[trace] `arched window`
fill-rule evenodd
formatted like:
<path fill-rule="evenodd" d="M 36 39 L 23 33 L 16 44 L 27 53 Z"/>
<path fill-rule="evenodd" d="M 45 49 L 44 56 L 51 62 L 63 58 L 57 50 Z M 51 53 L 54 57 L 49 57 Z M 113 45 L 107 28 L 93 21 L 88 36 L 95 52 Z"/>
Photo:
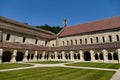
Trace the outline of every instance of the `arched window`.
<path fill-rule="evenodd" d="M 69 45 L 69 41 L 67 41 L 67 47 Z"/>
<path fill-rule="evenodd" d="M 103 36 L 102 38 L 103 42 L 105 42 L 105 38 Z"/>
<path fill-rule="evenodd" d="M 91 43 L 93 43 L 93 39 L 91 37 L 90 39 Z"/>
<path fill-rule="evenodd" d="M 75 44 L 77 45 L 77 40 L 75 40 Z"/>
<path fill-rule="evenodd" d="M 97 36 L 96 39 L 96 43 L 100 42 L 99 41 Z"/>
<path fill-rule="evenodd" d="M 109 36 L 109 41 L 112 42 L 112 36 Z"/>
<path fill-rule="evenodd" d="M 38 41 L 38 40 L 36 38 L 35 43 L 36 45 Z"/>
<path fill-rule="evenodd" d="M 82 39 L 80 39 L 80 44 L 82 44 Z"/>
<path fill-rule="evenodd" d="M 116 38 L 118 42 L 119 40 L 119 35 L 116 35 Z"/>
<path fill-rule="evenodd" d="M 85 39 L 85 44 L 87 44 L 87 39 Z"/>
<path fill-rule="evenodd" d="M 71 45 L 73 45 L 73 41 L 71 39 Z"/>
<path fill-rule="evenodd" d="M 23 37 L 23 44 L 25 42 L 26 38 L 27 37 Z"/>
<path fill-rule="evenodd" d="M 63 40 L 63 45 L 64 47 L 65 43 Z"/>
<path fill-rule="evenodd" d="M 11 39 L 10 38 L 10 34 L 7 34 L 6 39 L 7 40 Z"/>

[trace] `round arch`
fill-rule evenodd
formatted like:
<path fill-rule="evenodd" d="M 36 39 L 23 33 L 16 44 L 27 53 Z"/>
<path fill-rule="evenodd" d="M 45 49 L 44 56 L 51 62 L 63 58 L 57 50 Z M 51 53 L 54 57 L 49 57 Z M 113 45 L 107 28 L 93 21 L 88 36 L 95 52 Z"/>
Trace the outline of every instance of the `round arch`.
<path fill-rule="evenodd" d="M 23 59 L 23 55 L 25 55 L 21 52 L 17 52 L 16 59 L 16 61 L 22 61 Z"/>
<path fill-rule="evenodd" d="M 112 60 L 112 54 L 110 53 L 108 53 L 108 60 Z"/>
<path fill-rule="evenodd" d="M 95 54 L 95 60 L 98 60 L 99 58 L 98 54 L 96 52 Z"/>
<path fill-rule="evenodd" d="M 113 58 L 114 60 L 118 60 L 118 53 L 113 53 Z"/>
<path fill-rule="evenodd" d="M 84 55 L 84 60 L 87 61 L 91 61 L 91 56 L 90 52 L 85 52 Z"/>
<path fill-rule="evenodd" d="M 102 60 L 104 59 L 103 54 L 104 53 L 100 53 L 99 55 L 101 61 Z"/>
<path fill-rule="evenodd" d="M 3 51 L 2 62 L 10 62 L 12 55 L 13 54 L 9 51 L 5 51 L 4 53 Z"/>

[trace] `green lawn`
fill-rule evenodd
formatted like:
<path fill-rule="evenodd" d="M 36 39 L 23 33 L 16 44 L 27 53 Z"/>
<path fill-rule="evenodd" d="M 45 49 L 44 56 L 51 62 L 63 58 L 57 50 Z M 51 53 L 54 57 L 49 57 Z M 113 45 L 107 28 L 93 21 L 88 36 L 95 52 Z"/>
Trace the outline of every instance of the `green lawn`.
<path fill-rule="evenodd" d="M 70 68 L 54 67 L 50 67 L 46 68 L 44 67 L 42 68 L 35 68 L 31 69 L 19 70 L 15 71 L 1 72 L 0 75 L 0 80 L 109 80 L 115 72 L 105 71 L 96 70 L 80 69 Z"/>
<path fill-rule="evenodd" d="M 36 62 L 29 62 L 27 63 L 31 63 L 44 64 L 54 64 L 63 63 L 67 63 L 69 61 L 38 61 Z"/>
<path fill-rule="evenodd" d="M 116 69 L 120 68 L 120 64 L 114 63 L 116 64 L 110 63 L 98 63 L 86 62 L 76 62 L 78 63 L 67 64 L 65 65 L 72 66 L 76 66 L 87 67 L 91 67 L 104 68 L 109 68 Z"/>
<path fill-rule="evenodd" d="M 25 64 L 15 63 L 3 63 L 1 64 L 0 65 L 0 70 L 3 69 L 8 69 L 13 68 L 24 67 L 33 66 L 29 64 Z"/>

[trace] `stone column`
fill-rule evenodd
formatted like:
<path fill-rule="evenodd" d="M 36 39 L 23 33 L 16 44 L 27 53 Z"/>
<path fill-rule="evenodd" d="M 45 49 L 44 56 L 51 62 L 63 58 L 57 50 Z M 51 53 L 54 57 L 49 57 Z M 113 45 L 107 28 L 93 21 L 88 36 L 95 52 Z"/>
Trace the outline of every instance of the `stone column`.
<path fill-rule="evenodd" d="M 62 53 L 62 60 L 65 61 L 66 60 L 65 57 L 65 51 L 60 52 Z"/>
<path fill-rule="evenodd" d="M 117 49 L 118 55 L 118 63 L 120 63 L 120 49 Z"/>
<path fill-rule="evenodd" d="M 2 59 L 3 49 L 0 49 L 0 63 L 2 63 Z"/>
<path fill-rule="evenodd" d="M 44 59 L 45 55 L 45 51 L 43 51 L 42 55 L 42 59 L 40 60 L 46 60 Z"/>
<path fill-rule="evenodd" d="M 80 55 L 80 60 L 81 62 L 84 61 L 84 57 L 83 52 L 82 50 L 79 51 Z"/>
<path fill-rule="evenodd" d="M 37 55 L 38 51 L 35 51 L 33 58 L 33 61 L 37 61 Z"/>
<path fill-rule="evenodd" d="M 58 56 L 57 58 L 58 53 L 56 51 L 54 52 L 55 56 L 55 60 L 58 60 Z"/>
<path fill-rule="evenodd" d="M 14 50 L 12 56 L 11 61 L 9 61 L 13 63 L 16 62 L 16 60 L 17 50 Z"/>
<path fill-rule="evenodd" d="M 74 52 L 72 51 L 70 51 L 71 62 L 72 61 L 74 60 L 73 56 Z"/>
<path fill-rule="evenodd" d="M 91 61 L 94 62 L 95 61 L 95 57 L 94 52 L 93 50 L 90 50 L 91 57 Z"/>
<path fill-rule="evenodd" d="M 107 57 L 108 52 L 105 48 L 102 52 L 103 52 L 104 60 L 105 64 L 106 63 L 108 62 L 108 58 Z"/>
<path fill-rule="evenodd" d="M 23 62 L 27 62 L 28 61 L 27 58 L 28 54 L 28 50 L 26 50 L 24 55 Z"/>

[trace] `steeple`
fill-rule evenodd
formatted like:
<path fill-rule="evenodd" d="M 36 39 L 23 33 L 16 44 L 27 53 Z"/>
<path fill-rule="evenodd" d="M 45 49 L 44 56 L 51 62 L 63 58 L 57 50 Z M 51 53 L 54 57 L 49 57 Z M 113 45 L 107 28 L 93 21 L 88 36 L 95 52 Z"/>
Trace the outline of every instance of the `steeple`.
<path fill-rule="evenodd" d="M 67 28 L 67 20 L 65 18 L 63 22 L 65 28 L 66 26 Z"/>

